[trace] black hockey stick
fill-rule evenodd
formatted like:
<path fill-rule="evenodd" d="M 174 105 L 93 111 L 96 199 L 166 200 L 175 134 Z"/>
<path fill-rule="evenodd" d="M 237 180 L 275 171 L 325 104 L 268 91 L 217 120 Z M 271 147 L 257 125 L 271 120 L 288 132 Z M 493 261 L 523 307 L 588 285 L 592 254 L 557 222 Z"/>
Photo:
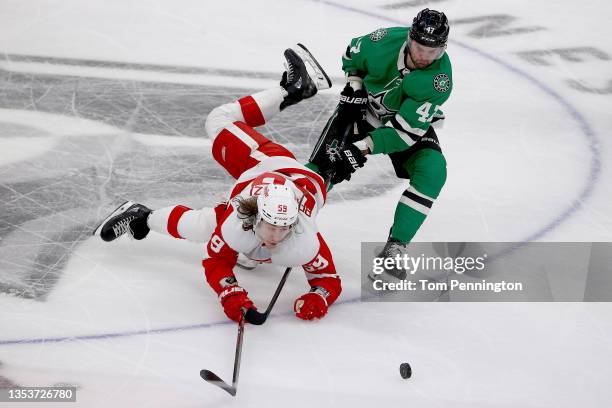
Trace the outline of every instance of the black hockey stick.
<path fill-rule="evenodd" d="M 230 386 L 214 373 L 206 369 L 200 370 L 200 376 L 208 382 L 219 387 L 228 392 L 232 396 L 236 396 L 239 374 L 244 330 L 245 318 L 243 315 L 238 325 L 238 332 L 236 344 L 235 356 L 232 380 L 232 385 Z"/>
<path fill-rule="evenodd" d="M 285 271 L 269 304 L 265 312 L 261 313 L 253 309 L 249 309 L 245 312 L 238 325 L 238 331 L 233 372 L 232 382 L 231 386 L 225 382 L 218 376 L 210 370 L 204 369 L 200 371 L 200 375 L 203 379 L 212 384 L 217 386 L 226 391 L 232 396 L 236 396 L 239 374 L 245 321 L 256 325 L 260 325 L 264 323 L 271 312 L 276 302 L 292 268 L 288 267 Z"/>
<path fill-rule="evenodd" d="M 287 267 L 266 310 L 263 314 L 254 309 L 248 309 L 245 314 L 245 319 L 250 323 L 256 325 L 260 325 L 264 324 L 272 310 L 276 302 L 292 268 L 291 267 Z"/>

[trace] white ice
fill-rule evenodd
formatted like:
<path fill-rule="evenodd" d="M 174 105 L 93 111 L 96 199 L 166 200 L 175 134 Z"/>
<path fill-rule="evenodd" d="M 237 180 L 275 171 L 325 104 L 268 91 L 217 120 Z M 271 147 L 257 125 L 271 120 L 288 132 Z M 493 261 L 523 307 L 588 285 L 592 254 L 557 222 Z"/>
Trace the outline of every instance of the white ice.
<path fill-rule="evenodd" d="M 322 212 L 318 221 L 333 251 L 345 287 L 341 298 L 323 321 L 305 323 L 292 316 L 292 300 L 308 289 L 302 271 L 294 270 L 269 322 L 264 327 L 246 327 L 240 386 L 235 398 L 204 382 L 197 373 L 205 367 L 230 380 L 236 327 L 226 319 L 200 268 L 201 246 L 154 235 L 142 242 L 123 240 L 109 245 L 91 238 L 72 253 L 59 281 L 43 302 L 0 293 L 0 380 L 25 386 L 65 383 L 79 385 L 77 406 L 158 407 L 361 407 L 397 405 L 416 407 L 603 407 L 612 404 L 609 382 L 612 375 L 612 305 L 600 303 L 360 303 L 360 242 L 385 240 L 397 200 L 406 183 L 391 177 L 386 159 L 374 159 L 350 186 L 381 178 L 395 187 L 383 196 L 354 201 L 337 195 Z M 571 63 L 553 55 L 548 66 L 529 65 L 517 52 L 590 45 L 612 55 L 606 18 L 611 6 L 605 1 L 501 2 L 450 0 L 429 5 L 444 10 L 452 20 L 484 15 L 507 14 L 518 18 L 512 26 L 544 26 L 545 31 L 479 39 L 469 35 L 474 24 L 452 25 L 448 50 L 453 63 L 455 88 L 445 108 L 447 123 L 439 134 L 448 163 L 449 177 L 444 190 L 416 239 L 423 241 L 612 241 L 612 190 L 610 160 L 610 95 L 579 92 L 566 84 L 570 78 L 595 88 L 609 82 L 610 61 L 586 57 L 582 63 Z M 341 77 L 340 56 L 350 38 L 380 27 L 408 23 L 421 6 L 385 10 L 383 1 L 194 1 L 3 1 L 0 7 L 0 48 L 4 53 L 94 60 L 280 73 L 283 49 L 299 41 L 306 44 L 333 77 Z M 0 109 L 0 122 L 37 128 L 38 135 L 1 135 L 0 166 L 20 162 L 36 164 L 37 157 L 67 136 L 123 135 L 149 145 L 207 149 L 208 141 L 164 135 L 127 134 L 108 124 L 26 108 L 22 110 Z M 273 79 L 227 77 L 223 72 L 209 75 L 16 62 L 1 59 L 0 68 L 12 72 L 66 75 L 259 89 L 275 84 Z M 267 267 L 251 272 L 237 271 L 239 279 L 259 306 L 264 308 L 282 272 L 279 268 Z M 397 369 L 404 360 L 413 365 L 413 379 L 401 380 Z M 10 340 L 66 338 L 62 341 L 14 344 Z M 78 338 L 115 333 L 122 335 L 103 339 Z M 329 93 L 339 92 L 339 81 Z"/>

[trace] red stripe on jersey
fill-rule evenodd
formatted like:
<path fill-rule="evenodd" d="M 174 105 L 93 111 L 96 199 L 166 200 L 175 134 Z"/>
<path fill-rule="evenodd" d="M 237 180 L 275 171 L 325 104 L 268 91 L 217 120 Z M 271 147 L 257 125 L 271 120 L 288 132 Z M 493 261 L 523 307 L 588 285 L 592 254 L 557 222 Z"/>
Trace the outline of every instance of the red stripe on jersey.
<path fill-rule="evenodd" d="M 337 276 L 335 267 L 331 252 L 325 241 L 320 233 L 316 233 L 319 241 L 319 250 L 316 256 L 308 263 L 303 266 L 304 270 L 310 274 L 308 281 L 311 287 L 321 286 L 328 291 L 328 295 L 326 299 L 330 306 L 338 297 L 342 291 L 341 280 L 339 276 Z M 314 275 L 323 275 L 320 277 L 312 276 Z M 336 275 L 333 277 L 325 275 Z"/>
<path fill-rule="evenodd" d="M 323 178 L 318 174 L 312 171 L 307 169 L 293 168 L 284 168 L 280 169 L 273 170 L 280 173 L 283 173 L 288 175 L 295 174 L 300 174 L 308 177 L 315 180 L 321 189 L 323 201 L 325 204 L 327 190 L 324 183 Z"/>
<path fill-rule="evenodd" d="M 185 239 L 178 233 L 178 223 L 180 219 L 184 213 L 191 210 L 191 208 L 181 205 L 177 205 L 171 212 L 168 218 L 167 229 L 169 234 L 174 237 L 180 239 Z"/>
<path fill-rule="evenodd" d="M 232 205 L 228 205 L 224 212 L 220 214 L 217 214 L 217 221 L 218 219 L 217 226 L 219 227 L 222 225 L 234 210 L 234 208 Z M 220 229 L 218 233 L 221 233 Z"/>
<path fill-rule="evenodd" d="M 214 207 L 215 217 L 217 224 L 220 222 L 224 215 L 228 207 L 228 203 L 226 202 L 222 202 L 220 203 Z"/>
<path fill-rule="evenodd" d="M 254 98 L 251 96 L 247 96 L 238 100 L 242 111 L 243 116 L 247 124 L 250 126 L 256 127 L 265 124 L 265 120 L 263 114 Z"/>
<path fill-rule="evenodd" d="M 313 182 L 309 178 L 305 177 L 300 177 L 292 180 L 296 186 L 302 188 L 308 192 L 313 195 L 317 195 L 317 191 L 315 186 Z"/>
<path fill-rule="evenodd" d="M 243 182 L 237 183 L 233 188 L 230 194 L 230 200 L 232 199 L 238 194 L 246 188 L 250 182 L 251 183 L 254 179 L 250 179 Z"/>

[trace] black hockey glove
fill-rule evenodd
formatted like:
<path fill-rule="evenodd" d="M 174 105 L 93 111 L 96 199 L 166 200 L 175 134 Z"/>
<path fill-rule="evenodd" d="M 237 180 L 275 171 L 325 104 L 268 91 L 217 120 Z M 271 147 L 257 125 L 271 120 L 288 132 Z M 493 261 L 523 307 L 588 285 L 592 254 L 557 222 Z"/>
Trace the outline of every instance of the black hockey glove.
<path fill-rule="evenodd" d="M 340 95 L 340 100 L 338 106 L 338 116 L 339 126 L 342 130 L 347 126 L 353 123 L 359 123 L 364 120 L 368 98 L 367 93 L 364 89 L 354 90 L 348 83 L 342 91 Z"/>
<path fill-rule="evenodd" d="M 326 181 L 329 178 L 332 184 L 337 184 L 345 180 L 350 180 L 352 174 L 359 168 L 363 167 L 367 159 L 356 145 L 349 143 L 344 148 L 340 149 L 334 146 L 326 148 L 324 160 L 319 166 L 320 171 Z"/>

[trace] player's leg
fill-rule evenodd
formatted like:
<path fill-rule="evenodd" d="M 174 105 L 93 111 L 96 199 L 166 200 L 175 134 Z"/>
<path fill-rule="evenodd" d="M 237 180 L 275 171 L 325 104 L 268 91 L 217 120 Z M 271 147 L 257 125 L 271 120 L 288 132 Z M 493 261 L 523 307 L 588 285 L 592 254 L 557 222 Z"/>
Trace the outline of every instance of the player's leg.
<path fill-rule="evenodd" d="M 214 208 L 204 208 L 197 210 L 181 205 L 162 208 L 152 211 L 148 218 L 147 224 L 151 230 L 161 234 L 166 234 L 178 239 L 184 239 L 194 242 L 207 242 L 210 238 L 217 224 L 216 214 Z M 226 207 L 225 203 L 221 206 Z"/>
<path fill-rule="evenodd" d="M 446 179 L 446 161 L 439 148 L 421 148 L 404 155 L 403 163 L 398 163 L 397 157 L 394 158 L 394 164 L 399 177 L 410 177 L 410 185 L 403 193 L 396 207 L 393 224 L 387 241 L 379 256 L 393 258 L 406 252 L 408 244 L 422 225 L 445 183 Z M 407 272 L 403 269 L 388 269 L 382 276 L 370 275 L 371 279 L 375 280 L 380 278 L 385 279 L 388 275 L 398 279 L 405 279 Z M 400 166 L 402 171 L 397 171 Z"/>
<path fill-rule="evenodd" d="M 394 222 L 391 231 L 390 237 L 404 243 L 410 242 L 427 217 L 429 212 L 443 187 L 445 183 L 447 174 L 446 169 L 446 161 L 441 151 L 428 148 L 416 152 L 405 161 L 404 167 L 410 176 L 410 185 L 402 194 L 395 211 Z"/>
<path fill-rule="evenodd" d="M 217 209 L 223 213 L 225 206 L 225 202 L 214 209 L 210 208 L 204 208 L 197 211 L 181 205 L 152 210 L 141 204 L 132 203 L 127 201 L 110 214 L 94 231 L 94 235 L 98 235 L 105 241 L 110 242 L 125 234 L 129 234 L 135 239 L 140 240 L 145 238 L 151 230 L 161 234 L 173 236 L 178 239 L 184 239 L 195 242 L 206 242 L 210 237 L 217 223 Z"/>
<path fill-rule="evenodd" d="M 268 120 L 283 109 L 302 100 L 315 95 L 318 89 L 328 88 L 331 83 L 322 69 L 311 54 L 303 46 L 299 45 L 285 51 L 287 70 L 283 75 L 280 87 L 276 87 L 241 98 L 234 102 L 217 107 L 208 115 L 205 126 L 207 132 L 213 143 L 213 157 L 236 179 L 247 170 L 255 166 L 262 160 L 270 155 L 292 157 L 294 156 L 281 146 L 272 143 L 253 128 L 262 125 Z"/>

